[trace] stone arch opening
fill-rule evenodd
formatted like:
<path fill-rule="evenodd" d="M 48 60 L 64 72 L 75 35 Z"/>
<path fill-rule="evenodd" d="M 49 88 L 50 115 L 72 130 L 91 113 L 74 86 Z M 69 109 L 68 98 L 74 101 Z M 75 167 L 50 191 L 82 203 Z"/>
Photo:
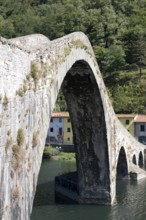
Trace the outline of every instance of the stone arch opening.
<path fill-rule="evenodd" d="M 71 68 L 66 75 L 62 84 L 62 90 L 68 107 L 73 130 L 74 142 L 76 154 L 76 158 L 77 174 L 78 183 L 79 203 L 111 203 L 110 190 L 109 167 L 108 146 L 107 141 L 106 128 L 105 117 L 100 92 L 96 81 L 92 71 L 88 64 L 83 61 L 77 61 Z"/>
<path fill-rule="evenodd" d="M 57 189 L 60 187 L 65 187 L 70 190 L 75 191 L 71 194 L 75 195 L 75 202 L 79 203 L 98 204 L 111 204 L 110 179 L 109 162 L 108 149 L 106 129 L 106 125 L 104 111 L 102 101 L 99 89 L 96 80 L 92 71 L 88 64 L 84 61 L 77 61 L 71 68 L 67 73 L 62 84 L 61 89 L 64 95 L 67 105 L 69 112 L 73 133 L 75 150 L 76 154 L 76 168 L 77 172 L 72 174 L 68 173 L 64 175 L 58 176 L 55 177 L 55 189 Z M 77 196 L 73 193 L 77 191 Z M 55 192 L 55 197 L 57 197 L 56 191 Z M 70 184 L 71 181 L 74 184 Z M 59 187 L 57 188 L 57 184 Z"/>
<path fill-rule="evenodd" d="M 144 164 L 142 152 L 140 150 L 139 157 L 138 164 L 140 168 L 142 168 Z"/>
<path fill-rule="evenodd" d="M 119 154 L 117 168 L 117 179 L 122 179 L 128 175 L 128 167 L 127 162 L 126 155 L 124 147 L 121 147 Z"/>
<path fill-rule="evenodd" d="M 136 164 L 136 157 L 134 153 L 132 160 L 133 164 L 137 165 Z"/>

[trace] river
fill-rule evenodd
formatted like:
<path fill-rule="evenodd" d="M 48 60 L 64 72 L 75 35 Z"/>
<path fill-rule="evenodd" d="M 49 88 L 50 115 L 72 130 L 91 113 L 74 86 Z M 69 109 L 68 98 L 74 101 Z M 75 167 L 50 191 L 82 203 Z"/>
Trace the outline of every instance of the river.
<path fill-rule="evenodd" d="M 115 202 L 112 206 L 85 205 L 79 205 L 55 204 L 54 197 L 54 176 L 56 175 L 75 170 L 75 162 L 55 161 L 43 160 L 39 176 L 37 190 L 34 202 L 33 211 L 32 210 L 31 220 L 146 220 L 146 180 L 142 180 L 138 182 L 132 182 L 125 180 L 117 181 L 117 194 Z"/>

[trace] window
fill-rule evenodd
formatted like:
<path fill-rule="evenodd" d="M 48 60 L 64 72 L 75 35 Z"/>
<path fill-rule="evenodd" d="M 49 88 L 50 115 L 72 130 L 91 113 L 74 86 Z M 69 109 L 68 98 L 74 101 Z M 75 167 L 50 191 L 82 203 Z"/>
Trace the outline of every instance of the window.
<path fill-rule="evenodd" d="M 70 118 L 69 117 L 67 121 L 70 122 Z"/>
<path fill-rule="evenodd" d="M 126 125 L 130 124 L 129 123 L 129 120 L 126 120 Z"/>
<path fill-rule="evenodd" d="M 62 128 L 59 128 L 59 134 L 62 135 Z"/>
<path fill-rule="evenodd" d="M 67 128 L 67 132 L 70 132 L 72 130 L 69 128 Z"/>
<path fill-rule="evenodd" d="M 70 140 L 69 136 L 67 140 L 70 141 Z"/>
<path fill-rule="evenodd" d="M 51 122 L 53 122 L 53 118 L 51 118 Z"/>
<path fill-rule="evenodd" d="M 62 122 L 62 118 L 59 118 L 59 122 Z"/>
<path fill-rule="evenodd" d="M 140 125 L 140 131 L 145 131 L 145 126 L 144 125 Z"/>
<path fill-rule="evenodd" d="M 53 132 L 53 128 L 51 126 L 50 131 L 51 132 Z"/>

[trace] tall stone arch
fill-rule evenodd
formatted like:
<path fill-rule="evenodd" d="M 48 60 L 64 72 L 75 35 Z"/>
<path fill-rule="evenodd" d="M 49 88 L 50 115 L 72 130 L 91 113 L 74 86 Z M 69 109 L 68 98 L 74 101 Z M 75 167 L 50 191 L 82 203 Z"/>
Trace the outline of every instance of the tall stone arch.
<path fill-rule="evenodd" d="M 98 203 L 99 200 L 103 204 L 111 202 L 110 193 L 109 157 L 108 152 L 107 135 L 105 117 L 103 106 L 99 89 L 96 82 L 95 78 L 91 69 L 87 62 L 82 60 L 76 62 L 67 73 L 62 85 L 62 89 L 68 105 L 69 110 L 73 128 L 75 148 L 76 148 L 77 167 L 79 190 L 79 202 L 84 203 Z"/>

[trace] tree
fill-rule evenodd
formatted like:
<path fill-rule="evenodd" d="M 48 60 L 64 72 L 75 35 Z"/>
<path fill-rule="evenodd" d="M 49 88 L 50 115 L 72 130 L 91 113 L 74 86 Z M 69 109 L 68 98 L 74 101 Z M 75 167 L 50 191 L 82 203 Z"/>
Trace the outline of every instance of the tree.
<path fill-rule="evenodd" d="M 138 36 L 138 37 L 134 45 L 133 46 L 132 50 L 133 56 L 133 62 L 137 64 L 139 66 L 139 70 L 140 78 L 141 80 L 142 72 L 142 67 L 146 65 L 146 41 L 145 41 L 143 36 Z"/>
<path fill-rule="evenodd" d="M 92 47 L 94 48 L 94 49 L 97 60 L 99 63 L 99 65 L 104 74 L 110 73 L 124 69 L 126 65 L 125 59 L 125 55 L 124 51 L 120 45 L 112 45 L 108 48 L 105 48 L 97 46 Z"/>
<path fill-rule="evenodd" d="M 123 37 L 125 47 L 126 59 L 127 63 L 131 64 L 135 64 L 138 65 L 139 69 L 140 78 L 141 80 L 142 72 L 142 68 L 145 64 L 146 66 L 146 41 L 142 32 L 135 32 L 133 29 L 124 34 L 124 39 Z"/>

